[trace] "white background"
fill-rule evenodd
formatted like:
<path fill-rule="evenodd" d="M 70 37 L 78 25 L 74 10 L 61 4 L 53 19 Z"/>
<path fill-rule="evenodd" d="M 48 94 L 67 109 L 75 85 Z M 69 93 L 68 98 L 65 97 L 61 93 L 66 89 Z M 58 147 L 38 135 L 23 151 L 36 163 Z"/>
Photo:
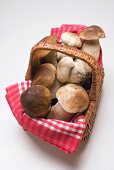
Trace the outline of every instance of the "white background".
<path fill-rule="evenodd" d="M 114 47 L 114 0 L 88 0 L 84 1 L 80 0 L 79 1 L 75 0 L 40 0 L 0 0 L 0 170 L 53 170 L 57 169 L 60 170 L 114 170 L 114 98 Z M 17 123 L 11 112 L 5 99 L 5 87 L 20 81 L 24 80 L 24 77 L 28 63 L 30 50 L 34 44 L 47 35 L 49 35 L 51 27 L 58 27 L 63 23 L 74 24 L 81 24 L 90 25 L 95 24 L 100 26 L 106 31 L 106 39 L 102 39 L 101 43 L 103 51 L 103 56 L 105 72 L 105 79 L 103 89 L 102 97 L 92 133 L 87 144 L 83 144 L 76 155 L 66 155 L 61 151 L 39 139 L 25 132 Z"/>

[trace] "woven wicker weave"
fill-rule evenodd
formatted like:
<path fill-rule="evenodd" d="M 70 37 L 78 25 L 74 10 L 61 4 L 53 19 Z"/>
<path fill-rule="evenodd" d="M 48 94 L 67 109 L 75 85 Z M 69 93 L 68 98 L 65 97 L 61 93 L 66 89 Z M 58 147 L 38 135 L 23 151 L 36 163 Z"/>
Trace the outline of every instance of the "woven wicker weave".
<path fill-rule="evenodd" d="M 75 48 L 76 47 L 72 47 L 65 45 L 64 45 L 57 43 L 57 37 L 55 36 L 48 36 L 35 45 L 33 47 L 31 51 L 29 64 L 28 67 L 25 78 L 27 80 L 32 80 L 33 77 L 40 63 L 40 59 L 44 57 L 51 51 L 56 51 L 63 53 L 67 55 L 72 56 L 84 61 L 85 62 L 92 68 L 92 83 L 91 88 L 89 94 L 90 103 L 89 106 L 85 112 L 86 124 L 87 124 L 86 129 L 83 136 L 82 141 L 84 141 L 89 137 L 91 130 L 93 126 L 94 121 L 96 114 L 97 108 L 98 106 L 101 93 L 104 74 L 103 65 L 99 66 L 97 61 L 92 56 L 85 52 Z"/>

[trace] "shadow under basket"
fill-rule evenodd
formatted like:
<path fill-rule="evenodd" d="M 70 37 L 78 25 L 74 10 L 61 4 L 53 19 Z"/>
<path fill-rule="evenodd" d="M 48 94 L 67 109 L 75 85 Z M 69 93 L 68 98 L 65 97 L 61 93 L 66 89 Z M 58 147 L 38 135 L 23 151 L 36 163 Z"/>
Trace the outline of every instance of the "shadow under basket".
<path fill-rule="evenodd" d="M 86 141 L 89 136 L 93 126 L 99 101 L 101 94 L 104 75 L 104 73 L 102 61 L 102 51 L 100 54 L 98 63 L 91 55 L 74 47 L 67 46 L 57 42 L 57 37 L 59 41 L 59 39 L 61 34 L 66 31 L 69 30 L 69 31 L 79 33 L 79 30 L 80 31 L 85 28 L 85 26 L 79 25 L 62 25 L 61 28 L 53 28 L 51 32 L 52 37 L 51 35 L 45 38 L 35 45 L 33 47 L 31 51 L 29 63 L 25 78 L 25 81 L 21 82 L 22 83 L 17 83 L 6 88 L 6 93 L 7 91 L 6 97 L 12 112 L 18 122 L 24 129 L 42 139 L 49 143 L 53 144 L 67 153 L 75 153 L 81 141 Z M 84 61 L 85 62 L 92 68 L 92 82 L 89 94 L 90 103 L 84 114 L 82 114 L 73 118 L 72 122 L 67 122 L 59 120 L 51 119 L 44 119 L 42 118 L 34 119 L 25 114 L 21 104 L 20 101 L 20 96 L 22 92 L 31 86 L 31 81 L 40 63 L 40 60 L 47 55 L 50 51 L 55 52 L 60 52 L 73 57 L 73 58 L 77 58 Z"/>

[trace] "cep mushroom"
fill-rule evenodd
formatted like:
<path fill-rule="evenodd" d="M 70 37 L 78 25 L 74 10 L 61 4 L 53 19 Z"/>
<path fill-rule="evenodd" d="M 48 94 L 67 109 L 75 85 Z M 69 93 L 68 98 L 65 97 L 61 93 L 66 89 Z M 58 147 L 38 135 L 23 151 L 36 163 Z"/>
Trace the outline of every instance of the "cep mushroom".
<path fill-rule="evenodd" d="M 57 119 L 66 121 L 70 121 L 76 113 L 82 112 L 88 107 L 89 103 L 89 98 L 87 92 L 81 86 L 74 84 L 67 84 L 67 85 L 60 87 L 57 91 L 56 96 L 58 100 L 58 102 L 53 106 L 52 107 L 47 117 L 48 118 L 53 119 Z"/>
<path fill-rule="evenodd" d="M 31 87 L 24 91 L 21 95 L 21 103 L 24 109 L 26 114 L 33 118 L 41 117 L 45 117 L 49 110 L 50 110 L 51 102 L 51 96 L 50 92 L 45 86 L 41 85 L 36 85 L 38 86 Z"/>
<path fill-rule="evenodd" d="M 104 38 L 105 36 L 105 34 L 101 27 L 94 25 L 91 26 L 86 28 L 80 32 L 79 37 L 83 40 L 83 44 L 81 50 L 82 50 L 90 54 L 91 55 L 98 61 L 98 60 L 100 53 L 100 45 L 99 40 L 100 38 Z"/>
<path fill-rule="evenodd" d="M 61 38 L 62 42 L 67 45 L 72 46 L 79 47 L 80 48 L 82 44 L 82 42 L 78 35 L 76 33 L 68 32 L 64 32 L 63 34 L 62 32 Z"/>
<path fill-rule="evenodd" d="M 83 41 L 83 46 L 82 44 L 81 50 L 82 50 L 90 54 L 98 61 L 100 53 L 100 47 L 99 38 L 102 37 L 102 38 L 105 37 L 105 33 L 104 32 L 100 27 L 96 26 L 91 26 L 84 29 L 84 30 L 80 32 L 80 37 Z M 77 59 L 73 61 L 75 61 L 75 66 L 71 71 L 71 72 L 68 82 L 72 83 L 76 83 L 84 86 L 88 89 L 90 88 L 91 84 L 91 75 L 92 71 L 88 64 L 85 62 L 81 60 Z M 88 82 L 88 86 L 87 84 Z"/>
<path fill-rule="evenodd" d="M 82 42 L 78 35 L 75 33 L 69 32 L 65 32 L 61 34 L 61 38 L 63 46 L 65 44 L 71 46 L 73 46 L 77 48 L 78 47 L 79 49 L 82 45 Z M 58 61 L 64 57 L 68 56 L 67 55 L 59 52 L 57 52 L 57 59 Z"/>
<path fill-rule="evenodd" d="M 60 82 L 64 83 L 68 81 L 71 70 L 74 66 L 74 63 L 73 58 L 67 56 L 67 57 L 62 58 L 59 62 L 57 66 L 57 78 Z"/>
<path fill-rule="evenodd" d="M 43 85 L 48 88 L 52 86 L 55 79 L 56 71 L 56 69 L 52 64 L 48 63 L 44 63 L 46 64 L 41 64 L 38 68 L 36 73 L 34 77 L 33 78 L 32 82 L 32 86 L 39 85 Z"/>

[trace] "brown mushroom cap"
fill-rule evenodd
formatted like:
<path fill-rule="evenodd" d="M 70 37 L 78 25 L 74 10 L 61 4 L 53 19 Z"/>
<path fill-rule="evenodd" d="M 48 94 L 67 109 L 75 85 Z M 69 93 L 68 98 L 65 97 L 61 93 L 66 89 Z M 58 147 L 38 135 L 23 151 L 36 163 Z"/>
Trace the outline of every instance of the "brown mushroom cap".
<path fill-rule="evenodd" d="M 31 87 L 29 88 L 21 94 L 21 103 L 26 113 L 30 116 L 35 118 L 43 115 L 47 113 L 49 110 L 51 103 L 51 96 L 50 92 L 47 88 L 42 85 L 36 85 L 38 86 Z"/>
<path fill-rule="evenodd" d="M 48 87 L 52 86 L 53 83 L 55 79 L 56 69 L 53 65 L 49 63 L 45 63 L 45 64 L 40 65 L 37 71 L 37 72 L 33 78 L 32 82 L 32 86 L 37 85 L 43 85 L 48 88 Z"/>
<path fill-rule="evenodd" d="M 94 25 L 90 26 L 87 28 L 91 30 L 92 29 L 96 30 L 98 37 L 103 38 L 105 37 L 105 33 L 103 29 L 101 27 Z"/>
<path fill-rule="evenodd" d="M 81 86 L 74 84 L 68 84 L 64 86 L 63 86 L 57 90 L 56 96 L 58 100 L 59 103 L 64 110 L 70 113 L 83 112 L 88 106 L 89 102 L 89 98 L 87 93 Z"/>
<path fill-rule="evenodd" d="M 100 38 L 104 38 L 105 36 L 105 34 L 102 28 L 98 26 L 94 25 L 90 26 L 86 28 L 80 32 L 79 37 L 84 40 L 98 40 Z"/>

